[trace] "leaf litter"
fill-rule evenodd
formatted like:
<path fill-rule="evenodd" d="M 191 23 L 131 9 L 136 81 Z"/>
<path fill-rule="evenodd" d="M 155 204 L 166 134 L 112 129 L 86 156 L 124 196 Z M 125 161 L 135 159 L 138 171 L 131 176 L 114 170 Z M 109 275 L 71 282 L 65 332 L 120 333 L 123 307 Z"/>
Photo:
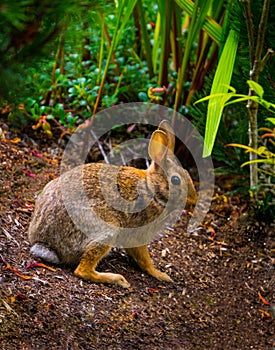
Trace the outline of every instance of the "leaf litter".
<path fill-rule="evenodd" d="M 233 196 L 227 196 L 225 192 L 217 191 L 204 223 L 192 236 L 184 231 L 191 214 L 186 212 L 175 226 L 164 231 L 159 241 L 153 242 L 150 247 L 152 257 L 156 264 L 171 276 L 175 283 L 169 284 L 161 283 L 146 275 L 121 250 L 115 249 L 99 265 L 100 270 L 122 273 L 132 285 L 128 290 L 106 285 L 98 285 L 75 278 L 72 269 L 46 265 L 41 261 L 35 261 L 29 250 L 27 231 L 37 195 L 48 181 L 58 176 L 62 150 L 54 141 L 38 130 L 28 130 L 28 139 L 16 133 L 5 125 L 6 132 L 0 143 L 1 164 L 0 169 L 0 210 L 0 349 L 150 349 L 271 349 L 275 347 L 274 310 L 275 293 L 274 264 L 275 259 L 274 226 L 258 222 L 249 215 L 246 199 Z"/>

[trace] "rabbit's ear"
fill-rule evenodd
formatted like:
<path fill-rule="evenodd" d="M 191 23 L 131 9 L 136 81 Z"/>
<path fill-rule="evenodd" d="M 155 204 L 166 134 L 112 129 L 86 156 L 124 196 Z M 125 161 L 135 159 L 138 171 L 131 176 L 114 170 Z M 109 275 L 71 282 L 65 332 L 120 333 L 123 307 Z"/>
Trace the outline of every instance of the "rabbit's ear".
<path fill-rule="evenodd" d="M 166 120 L 162 120 L 164 121 L 161 121 L 158 127 L 158 129 L 164 131 L 166 134 L 168 138 L 168 147 L 171 152 L 174 152 L 175 142 L 175 138 L 174 131 L 172 127 L 168 121 Z"/>
<path fill-rule="evenodd" d="M 156 130 L 152 135 L 150 141 L 148 149 L 148 152 L 150 157 L 155 163 L 160 164 L 161 164 L 166 156 L 168 150 L 168 146 L 169 142 L 168 137 L 166 133 L 160 130 Z"/>

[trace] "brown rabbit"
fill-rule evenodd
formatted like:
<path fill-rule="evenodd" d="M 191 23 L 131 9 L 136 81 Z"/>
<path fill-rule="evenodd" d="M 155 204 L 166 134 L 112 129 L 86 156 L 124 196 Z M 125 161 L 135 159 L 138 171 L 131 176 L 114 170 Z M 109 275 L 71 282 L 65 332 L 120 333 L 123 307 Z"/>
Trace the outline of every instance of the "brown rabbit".
<path fill-rule="evenodd" d="M 186 200 L 187 205 L 195 203 L 197 198 L 196 192 L 188 172 L 178 165 L 173 156 L 175 139 L 172 128 L 167 121 L 162 121 L 157 129 L 152 135 L 148 149 L 152 162 L 148 170 L 141 170 L 136 168 L 98 163 L 85 164 L 68 171 L 49 183 L 37 199 L 34 214 L 29 229 L 29 239 L 32 246 L 31 251 L 34 255 L 50 263 L 76 265 L 75 274 L 81 278 L 95 282 L 117 284 L 123 287 L 130 287 L 123 275 L 99 272 L 95 270 L 98 263 L 110 250 L 112 246 L 117 245 L 124 247 L 126 251 L 144 271 L 162 281 L 173 281 L 167 274 L 156 269 L 150 257 L 147 245 L 171 212 L 180 207 Z M 106 200 L 105 191 L 111 198 L 111 203 Z M 117 202 L 120 206 L 116 207 Z"/>

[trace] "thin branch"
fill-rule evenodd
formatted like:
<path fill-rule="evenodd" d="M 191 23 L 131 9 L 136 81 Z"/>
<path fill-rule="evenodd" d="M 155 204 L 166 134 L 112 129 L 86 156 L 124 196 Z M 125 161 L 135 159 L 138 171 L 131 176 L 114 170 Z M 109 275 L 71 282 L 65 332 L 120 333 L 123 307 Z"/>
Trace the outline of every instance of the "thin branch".
<path fill-rule="evenodd" d="M 94 133 L 92 129 L 90 129 L 90 131 L 94 139 L 95 139 L 101 153 L 103 157 L 106 164 L 109 164 L 110 163 L 108 158 L 104 150 L 104 149 L 101 144 L 95 133 Z"/>
<path fill-rule="evenodd" d="M 244 1 L 244 3 L 245 13 L 247 29 L 248 37 L 248 42 L 250 59 L 251 67 L 251 69 L 254 61 L 254 26 L 252 18 L 253 18 L 251 10 L 250 1 L 251 0 L 248 0 Z"/>
<path fill-rule="evenodd" d="M 254 61 L 253 68 L 253 74 L 255 74 L 256 80 L 261 68 L 261 57 L 264 43 L 264 39 L 266 31 L 268 16 L 270 4 L 270 0 L 265 0 L 263 6 L 261 19 L 259 24 L 257 40 L 257 45 L 256 45 Z"/>
<path fill-rule="evenodd" d="M 266 53 L 265 55 L 261 61 L 261 67 L 260 71 L 262 71 L 265 65 L 270 58 L 274 56 L 274 52 L 273 49 L 269 48 Z"/>
<path fill-rule="evenodd" d="M 4 228 L 3 227 L 3 232 L 9 240 L 13 241 L 18 245 L 16 246 L 20 247 L 20 245 L 16 239 Z"/>

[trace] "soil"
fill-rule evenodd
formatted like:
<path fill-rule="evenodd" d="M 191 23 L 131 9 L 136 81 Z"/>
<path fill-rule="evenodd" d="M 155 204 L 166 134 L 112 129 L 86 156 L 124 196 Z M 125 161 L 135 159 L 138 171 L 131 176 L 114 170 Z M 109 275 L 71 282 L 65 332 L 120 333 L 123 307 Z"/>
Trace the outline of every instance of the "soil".
<path fill-rule="evenodd" d="M 164 231 L 150 246 L 151 254 L 155 264 L 173 278 L 174 283 L 161 283 L 143 273 L 122 250 L 114 249 L 99 265 L 98 270 L 122 273 L 132 286 L 128 290 L 113 286 L 96 284 L 78 279 L 72 269 L 43 265 L 31 255 L 27 235 L 28 225 L 34 208 L 35 198 L 44 185 L 59 174 L 59 166 L 62 150 L 56 142 L 43 133 L 23 130 L 15 132 L 4 123 L 0 123 L 2 129 L 0 145 L 0 193 L 1 220 L 0 237 L 0 348 L 5 350 L 22 349 L 151 349 L 255 349 L 260 350 L 275 349 L 275 273 L 275 240 L 274 225 L 258 221 L 252 215 L 246 198 L 227 194 L 228 180 L 217 178 L 216 193 L 204 222 L 193 235 L 186 234 L 186 224 L 190 214 L 185 214 L 175 226 Z"/>

